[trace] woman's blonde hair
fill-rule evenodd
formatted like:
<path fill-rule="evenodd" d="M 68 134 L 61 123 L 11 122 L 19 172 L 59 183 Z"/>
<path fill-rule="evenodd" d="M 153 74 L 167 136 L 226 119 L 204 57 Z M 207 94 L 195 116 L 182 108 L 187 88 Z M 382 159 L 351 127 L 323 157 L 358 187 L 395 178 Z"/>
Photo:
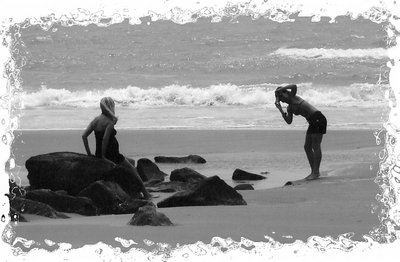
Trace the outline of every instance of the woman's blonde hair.
<path fill-rule="evenodd" d="M 118 119 L 115 115 L 115 104 L 114 100 L 110 97 L 103 97 L 100 102 L 100 106 L 102 113 L 103 114 L 108 117 L 113 121 L 114 121 L 114 125 L 118 120 Z"/>

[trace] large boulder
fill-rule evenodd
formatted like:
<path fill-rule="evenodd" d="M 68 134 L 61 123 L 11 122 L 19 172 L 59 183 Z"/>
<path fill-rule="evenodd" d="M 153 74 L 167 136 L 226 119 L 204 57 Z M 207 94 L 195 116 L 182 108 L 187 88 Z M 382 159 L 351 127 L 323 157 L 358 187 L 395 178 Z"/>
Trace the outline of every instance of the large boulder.
<path fill-rule="evenodd" d="M 44 203 L 37 201 L 35 201 L 28 199 L 17 197 L 15 197 L 10 199 L 10 205 L 12 209 L 15 212 L 19 214 L 33 214 L 41 216 L 43 216 L 51 218 L 69 218 L 68 216 L 62 213 L 55 210 L 55 209 L 48 205 Z"/>
<path fill-rule="evenodd" d="M 206 163 L 206 160 L 200 156 L 196 155 L 188 155 L 190 156 L 180 157 L 174 157 L 160 156 L 156 156 L 154 159 L 156 163 L 189 163 L 202 164 Z"/>
<path fill-rule="evenodd" d="M 83 189 L 95 181 L 104 179 L 104 173 L 111 170 L 114 166 L 110 163 L 104 160 L 82 154 L 70 152 L 55 152 L 31 157 L 26 161 L 25 165 L 28 171 L 28 180 L 32 189 L 50 189 L 54 191 L 61 190 L 65 190 L 71 195 L 76 195 Z"/>
<path fill-rule="evenodd" d="M 111 181 L 104 181 L 100 180 L 93 183 L 81 191 L 77 196 L 86 197 L 92 200 L 99 209 L 100 214 L 126 214 L 135 213 L 139 207 L 150 204 L 152 203 L 146 200 L 137 199 L 133 199 L 121 188 L 119 184 Z"/>
<path fill-rule="evenodd" d="M 30 190 L 26 192 L 26 198 L 32 200 L 41 202 L 49 205 L 58 211 L 62 212 L 73 213 L 77 213 L 83 215 L 93 216 L 98 214 L 98 209 L 94 204 L 92 200 L 86 197 L 80 197 L 72 196 L 65 194 L 61 192 L 55 192 L 48 189 L 39 189 L 35 190 Z"/>
<path fill-rule="evenodd" d="M 232 177 L 233 180 L 259 180 L 266 179 L 266 177 L 257 174 L 251 173 L 250 173 L 246 171 L 240 169 L 236 169 L 233 174 Z"/>
<path fill-rule="evenodd" d="M 202 181 L 192 190 L 187 191 L 179 192 L 165 199 L 157 204 L 158 207 L 166 207 L 189 206 L 202 206 L 225 205 L 245 205 L 247 204 L 241 195 L 234 189 L 228 185 L 221 179 L 217 176 L 213 176 L 206 179 Z"/>
<path fill-rule="evenodd" d="M 168 217 L 164 214 L 160 212 L 157 212 L 156 208 L 153 206 L 146 206 L 139 208 L 139 209 L 134 215 L 131 219 L 128 224 L 131 225 L 140 226 L 144 226 L 148 225 L 153 226 L 172 226 L 173 224 Z"/>
<path fill-rule="evenodd" d="M 138 160 L 137 165 L 137 171 L 141 177 L 142 181 L 159 180 L 164 181 L 167 174 L 166 174 L 159 169 L 157 165 L 150 160 L 146 158 L 142 158 Z"/>
<path fill-rule="evenodd" d="M 170 179 L 170 181 L 174 181 L 189 182 L 193 183 L 194 182 L 199 182 L 207 178 L 205 176 L 190 168 L 184 167 L 186 168 L 176 169 L 171 172 Z"/>

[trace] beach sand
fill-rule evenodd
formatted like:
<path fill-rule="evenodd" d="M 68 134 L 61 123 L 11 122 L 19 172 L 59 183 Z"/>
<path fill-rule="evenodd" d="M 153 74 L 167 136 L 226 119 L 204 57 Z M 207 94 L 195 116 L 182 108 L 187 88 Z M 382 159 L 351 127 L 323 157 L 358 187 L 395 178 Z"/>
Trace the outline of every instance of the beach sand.
<path fill-rule="evenodd" d="M 89 244 L 95 244 L 100 242 L 126 250 L 117 239 L 133 240 L 136 244 L 130 247 L 145 248 L 151 250 L 157 246 L 147 244 L 147 239 L 155 243 L 167 243 L 173 248 L 180 244 L 193 244 L 199 241 L 209 244 L 213 237 L 230 238 L 239 242 L 242 236 L 253 241 L 267 241 L 266 235 L 282 243 L 289 243 L 299 240 L 305 241 L 312 236 L 329 236 L 336 238 L 343 233 L 354 232 L 354 240 L 363 240 L 362 236 L 366 234 L 379 224 L 378 215 L 371 212 L 375 200 L 375 196 L 378 192 L 378 186 L 373 182 L 377 171 L 376 166 L 371 169 L 369 165 L 352 165 L 333 171 L 321 179 L 299 185 L 252 191 L 240 191 L 248 205 L 244 206 L 218 206 L 161 208 L 157 210 L 166 214 L 175 225 L 170 227 L 132 226 L 126 225 L 133 215 L 111 215 L 92 217 L 87 217 L 71 214 L 72 218 L 68 219 L 52 219 L 31 215 L 25 215 L 29 222 L 25 223 L 20 222 L 14 227 L 16 236 L 41 243 L 40 248 L 55 249 L 43 243 L 46 239 L 58 243 L 70 243 L 74 249 Z M 153 200 L 157 202 L 170 194 L 162 193 L 160 198 Z M 16 245 L 26 250 L 17 240 Z"/>
<path fill-rule="evenodd" d="M 372 130 L 358 130 L 330 131 L 323 140 L 323 160 L 321 168 L 322 174 L 320 179 L 297 185 L 283 186 L 286 180 L 299 179 L 308 175 L 306 159 L 301 145 L 303 141 L 304 131 L 227 130 L 223 131 L 153 131 L 123 131 L 119 133 L 120 141 L 127 141 L 126 136 L 135 135 L 136 141 L 132 151 L 139 152 L 135 159 L 144 156 L 154 156 L 157 142 L 166 154 L 189 153 L 191 147 L 193 153 L 199 152 L 208 159 L 215 158 L 203 168 L 193 167 L 209 177 L 216 171 L 229 184 L 233 185 L 233 181 L 229 178 L 235 167 L 247 166 L 246 170 L 254 171 L 249 167 L 253 164 L 258 172 L 268 170 L 267 180 L 253 186 L 256 190 L 239 192 L 247 203 L 247 206 L 215 206 L 158 208 L 158 211 L 166 214 L 175 225 L 170 227 L 132 226 L 127 225 L 133 214 L 87 217 L 70 213 L 71 219 L 51 219 L 34 215 L 23 214 L 28 221 L 13 224 L 14 237 L 13 244 L 25 251 L 35 248 L 54 250 L 58 248 L 57 244 L 49 246 L 47 240 L 56 243 L 69 243 L 73 249 L 101 242 L 126 252 L 132 247 L 152 250 L 158 247 L 157 243 L 166 243 L 172 248 L 186 244 L 193 244 L 199 241 L 208 244 L 214 237 L 229 238 L 239 242 L 242 237 L 254 241 L 268 242 L 269 237 L 282 243 L 291 243 L 297 240 L 307 241 L 312 236 L 329 236 L 336 238 L 342 234 L 354 232 L 353 240 L 363 241 L 363 237 L 380 224 L 376 210 L 379 205 L 375 199 L 380 189 L 374 181 L 378 171 L 378 153 L 381 146 L 376 145 Z M 66 143 L 81 131 L 45 132 L 28 133 L 19 137 L 26 140 L 21 144 L 32 150 L 32 145 L 37 144 L 37 154 L 53 151 L 49 144 L 45 145 L 41 137 L 61 143 L 57 136 L 63 136 Z M 160 198 L 152 199 L 155 204 L 172 194 L 160 192 Z M 72 149 L 82 146 L 77 138 L 77 142 L 71 143 L 64 149 Z M 120 242 L 119 238 L 136 242 L 127 247 Z M 160 165 L 161 170 L 172 169 L 180 166 Z M 280 143 L 273 139 L 278 134 L 286 138 Z M 36 241 L 27 247 L 23 239 Z M 33 154 L 20 147 L 18 151 L 29 155 Z M 154 145 L 147 147 L 145 141 L 153 141 Z M 216 165 L 217 161 L 224 162 L 221 166 Z M 164 143 L 153 138 L 160 138 Z M 125 142 L 123 148 L 129 147 Z M 224 175 L 227 169 L 230 173 Z"/>

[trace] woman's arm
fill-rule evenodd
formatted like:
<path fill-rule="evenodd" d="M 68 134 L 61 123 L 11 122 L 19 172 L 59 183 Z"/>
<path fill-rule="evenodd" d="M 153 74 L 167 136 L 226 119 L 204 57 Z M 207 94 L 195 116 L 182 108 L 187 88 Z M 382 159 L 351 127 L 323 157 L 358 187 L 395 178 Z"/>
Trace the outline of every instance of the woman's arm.
<path fill-rule="evenodd" d="M 287 85 L 283 87 L 278 87 L 277 91 L 282 90 L 290 90 L 290 96 L 293 97 L 297 94 L 297 85 L 293 84 L 289 84 L 291 85 Z"/>
<path fill-rule="evenodd" d="M 92 155 L 90 149 L 87 137 L 92 133 L 94 129 L 94 126 L 95 118 L 88 126 L 82 135 L 82 138 L 84 146 L 88 156 L 90 156 Z"/>
<path fill-rule="evenodd" d="M 278 103 L 275 103 L 276 107 L 278 108 L 281 113 L 283 118 L 287 124 L 291 124 L 293 119 L 293 114 L 290 109 L 290 104 L 287 111 L 288 112 L 284 112 L 284 110 L 283 110 L 281 105 L 278 101 Z"/>

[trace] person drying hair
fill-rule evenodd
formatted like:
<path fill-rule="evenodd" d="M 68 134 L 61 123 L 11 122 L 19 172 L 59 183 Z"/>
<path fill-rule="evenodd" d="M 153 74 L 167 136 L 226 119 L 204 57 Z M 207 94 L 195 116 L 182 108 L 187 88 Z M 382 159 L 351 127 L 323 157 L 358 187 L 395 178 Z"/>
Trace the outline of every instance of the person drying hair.
<path fill-rule="evenodd" d="M 275 90 L 275 106 L 278 108 L 287 124 L 291 124 L 293 120 L 293 115 L 301 115 L 308 121 L 309 125 L 306 134 L 304 149 L 306 153 L 309 164 L 311 168 L 311 174 L 306 177 L 307 180 L 311 180 L 319 178 L 320 174 L 320 164 L 322 159 L 321 144 L 323 136 L 326 132 L 327 125 L 327 121 L 324 115 L 312 105 L 297 95 L 297 85 L 291 85 L 279 87 Z M 286 113 L 282 108 L 280 101 L 288 104 Z"/>

